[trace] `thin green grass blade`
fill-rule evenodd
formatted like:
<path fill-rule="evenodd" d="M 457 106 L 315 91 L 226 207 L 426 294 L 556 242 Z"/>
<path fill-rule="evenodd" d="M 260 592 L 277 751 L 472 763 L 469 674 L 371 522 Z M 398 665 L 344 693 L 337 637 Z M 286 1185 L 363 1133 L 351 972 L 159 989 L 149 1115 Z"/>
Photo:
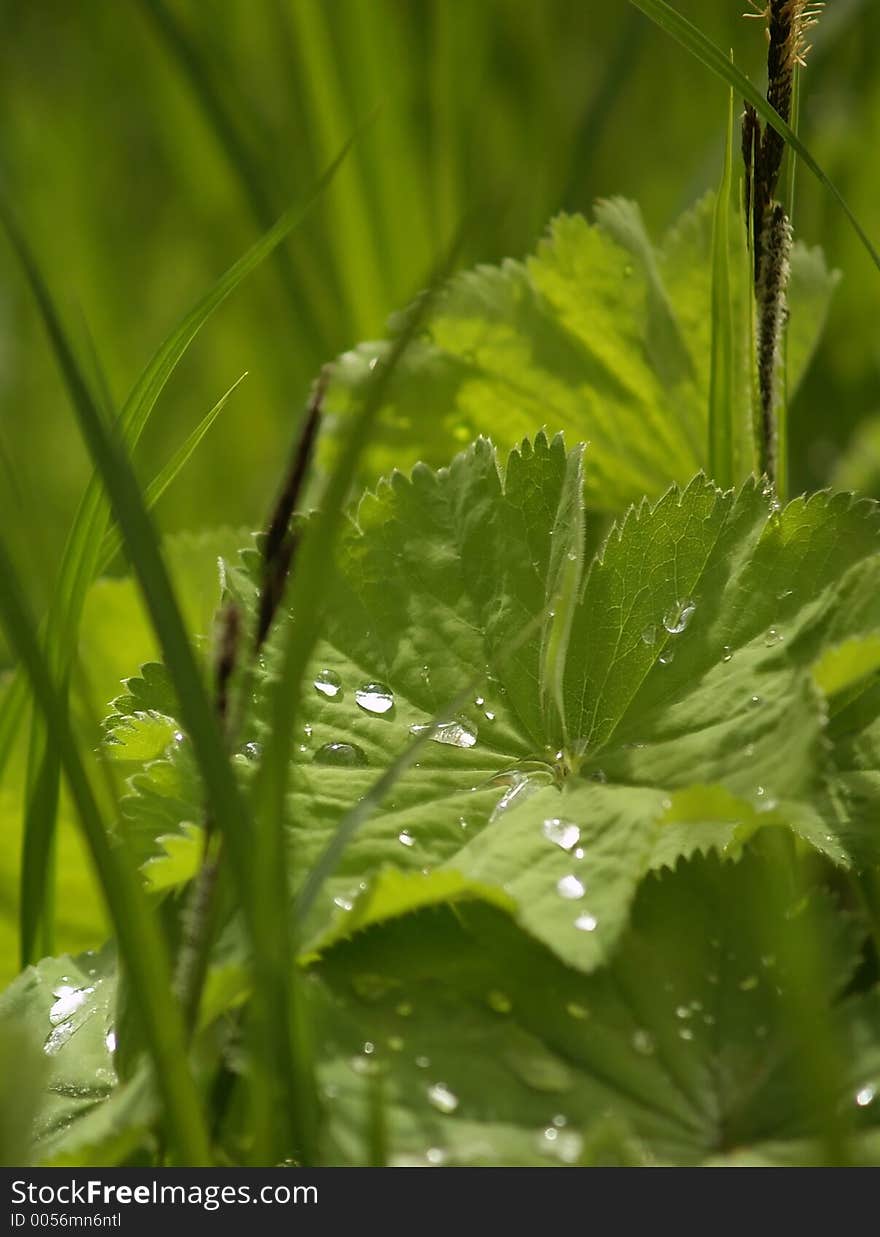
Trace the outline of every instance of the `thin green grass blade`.
<path fill-rule="evenodd" d="M 461 234 L 442 267 L 411 311 L 384 365 L 379 366 L 322 492 L 317 513 L 308 526 L 298 551 L 288 596 L 291 619 L 282 652 L 281 667 L 269 701 L 271 723 L 262 761 L 250 795 L 255 830 L 260 842 L 255 859 L 257 887 L 265 894 L 258 906 L 262 927 L 259 936 L 274 939 L 269 954 L 255 959 L 255 968 L 263 968 L 253 1010 L 254 1056 L 259 1061 L 272 1047 L 271 1029 L 280 1024 L 286 1027 L 285 1058 L 275 1061 L 275 1070 L 255 1072 L 253 1094 L 256 1157 L 272 1163 L 277 1151 L 275 1144 L 278 1100 L 272 1082 L 280 1078 L 285 1096 L 286 1118 L 292 1122 L 294 1142 L 309 1157 L 315 1142 L 317 1103 L 304 1014 L 304 1000 L 295 966 L 296 948 L 291 936 L 285 816 L 291 746 L 304 674 L 320 632 L 327 569 L 361 455 L 382 404 L 395 369 L 424 322 L 443 280 L 448 276 L 461 243 Z"/>
<path fill-rule="evenodd" d="M 716 204 L 713 228 L 712 255 L 712 334 L 708 424 L 709 436 L 709 476 L 724 490 L 734 485 L 736 478 L 735 442 L 734 319 L 732 299 L 730 263 L 730 207 L 733 173 L 734 98 L 732 89 L 729 95 L 728 123 L 723 171 Z"/>
<path fill-rule="evenodd" d="M 159 0 L 141 0 L 141 6 L 191 90 L 205 119 L 234 174 L 252 217 L 260 229 L 267 229 L 277 214 L 273 201 L 274 195 L 268 184 L 263 162 L 254 155 L 235 118 L 235 110 L 243 111 L 246 104 L 240 93 L 228 101 L 235 84 L 226 79 L 223 92 L 218 89 L 203 51 L 197 40 L 191 38 L 180 20 Z M 304 336 L 311 354 L 322 355 L 324 340 L 333 337 L 337 307 L 327 290 L 327 280 L 307 248 L 292 256 L 282 249 L 276 253 L 276 270 L 281 284 L 295 314 L 297 330 Z"/>
<path fill-rule="evenodd" d="M 707 68 L 721 78 L 754 107 L 760 116 L 778 132 L 840 205 L 875 265 L 880 269 L 880 255 L 845 199 L 797 135 L 770 105 L 764 96 L 712 41 L 695 26 L 663 0 L 628 0 L 640 11 L 684 47 Z"/>
<path fill-rule="evenodd" d="M 245 278 L 253 272 L 306 217 L 336 173 L 348 153 L 352 139 L 340 151 L 302 201 L 291 206 L 257 242 L 225 272 L 209 292 L 197 302 L 155 352 L 136 383 L 120 413 L 118 426 L 129 449 L 137 442 L 166 383 L 202 327 Z M 107 511 L 99 478 L 93 478 L 82 500 L 67 543 L 46 627 L 47 644 L 56 642 L 67 651 L 60 664 L 64 665 L 75 643 L 84 596 L 96 573 L 107 524 Z M 23 680 L 16 675 L 0 702 L 0 777 L 24 715 L 28 694 Z"/>
<path fill-rule="evenodd" d="M 53 843 L 60 787 L 60 764 L 57 751 L 44 743 L 45 729 L 36 715 L 32 721 L 31 748 L 36 764 L 35 770 L 29 779 L 27 799 L 25 808 L 22 851 L 19 878 L 19 963 L 21 970 L 41 956 L 50 956 L 54 950 L 54 879 Z M 65 684 L 58 689 L 58 700 L 66 707 L 67 689 Z"/>
<path fill-rule="evenodd" d="M 172 994 L 170 965 L 157 924 L 148 905 L 138 877 L 119 841 L 112 845 L 70 729 L 68 712 L 56 689 L 5 544 L 0 537 L 0 577 L 5 582 L 0 594 L 0 620 L 29 680 L 37 704 L 43 714 L 52 745 L 58 753 L 91 856 L 114 923 L 121 958 L 128 971 L 167 1118 L 167 1127 L 179 1164 L 187 1166 L 210 1166 L 210 1147 L 198 1093 L 188 1065 L 181 1019 Z"/>
<path fill-rule="evenodd" d="M 244 372 L 224 394 L 169 459 L 163 467 L 146 486 L 144 494 L 146 506 L 151 511 L 186 465 L 223 410 L 230 397 L 248 374 Z M 102 543 L 97 574 L 102 574 L 119 552 L 122 542 L 118 529 L 114 527 L 108 530 Z"/>
<path fill-rule="evenodd" d="M 35 297 L 56 358 L 64 374 L 80 429 L 109 497 L 135 571 L 178 698 L 181 719 L 190 738 L 205 786 L 208 811 L 227 839 L 246 914 L 249 908 L 250 837 L 243 799 L 226 754 L 214 711 L 188 638 L 154 528 L 122 440 L 105 422 L 92 400 L 38 266 L 6 203 L 0 200 L 0 215 Z"/>
<path fill-rule="evenodd" d="M 352 330 L 356 338 L 369 338 L 383 325 L 389 303 L 385 274 L 377 260 L 371 204 L 360 162 L 355 157 L 347 167 L 343 182 L 328 202 L 327 207 L 338 264 L 345 273 L 341 289 L 349 305 Z M 311 120 L 322 150 L 333 150 L 350 125 L 349 112 L 337 57 L 333 51 L 330 26 L 332 10 L 321 0 L 301 0 L 287 9 L 294 34 L 294 43 L 301 60 L 305 80 L 310 84 Z"/>
<path fill-rule="evenodd" d="M 25 813 L 19 891 L 19 918 L 20 964 L 22 969 L 40 956 L 50 955 L 54 951 L 53 856 L 60 773 L 57 752 L 45 745 L 43 728 L 36 717 L 32 721 L 29 755 L 28 789 Z M 231 394 L 243 380 L 243 374 L 221 398 L 185 441 L 146 489 L 147 508 L 152 508 L 185 465 L 219 415 Z M 115 526 L 106 533 L 95 575 L 104 570 L 118 553 L 122 541 Z M 66 699 L 66 684 L 59 688 L 62 699 Z"/>

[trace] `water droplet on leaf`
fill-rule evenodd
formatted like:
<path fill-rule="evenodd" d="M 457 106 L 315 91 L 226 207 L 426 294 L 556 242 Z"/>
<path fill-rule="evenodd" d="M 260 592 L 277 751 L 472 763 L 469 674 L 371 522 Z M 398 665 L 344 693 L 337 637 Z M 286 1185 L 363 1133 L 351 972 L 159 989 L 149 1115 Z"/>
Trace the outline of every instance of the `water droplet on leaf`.
<path fill-rule="evenodd" d="M 392 691 L 381 683 L 371 682 L 357 689 L 355 693 L 355 701 L 361 709 L 372 714 L 381 715 L 386 713 L 392 709 L 394 704 L 394 699 Z"/>
<path fill-rule="evenodd" d="M 437 723 L 417 724 L 410 727 L 410 734 L 417 735 L 430 732 L 430 739 L 435 742 L 467 749 L 474 747 L 477 741 L 477 729 L 473 724 L 463 719 L 453 721 Z"/>
<path fill-rule="evenodd" d="M 876 1094 L 876 1087 L 872 1084 L 867 1084 L 859 1089 L 855 1096 L 855 1102 L 860 1107 L 867 1107 L 873 1102 Z"/>
<path fill-rule="evenodd" d="M 568 874 L 560 879 L 557 883 L 556 888 L 559 895 L 565 899 L 574 900 L 584 897 L 585 888 L 582 882 L 573 874 Z"/>
<path fill-rule="evenodd" d="M 677 635 L 683 633 L 688 626 L 696 609 L 696 605 L 691 599 L 676 603 L 664 616 L 663 625 L 668 634 Z"/>
<path fill-rule="evenodd" d="M 341 767 L 355 767 L 368 765 L 366 754 L 358 745 L 341 742 L 332 742 L 323 745 L 315 753 L 313 758 L 316 763 Z"/>
<path fill-rule="evenodd" d="M 437 1082 L 428 1088 L 427 1095 L 432 1106 L 442 1113 L 449 1114 L 455 1112 L 459 1105 L 459 1098 L 442 1082 Z"/>
<path fill-rule="evenodd" d="M 580 839 L 580 828 L 572 822 L 559 818 L 548 818 L 543 823 L 542 830 L 543 834 L 548 840 L 567 851 L 572 850 Z"/>
<path fill-rule="evenodd" d="M 340 676 L 330 668 L 324 668 L 316 676 L 313 684 L 316 691 L 327 699 L 336 700 L 341 699 L 342 693 L 342 682 Z"/>

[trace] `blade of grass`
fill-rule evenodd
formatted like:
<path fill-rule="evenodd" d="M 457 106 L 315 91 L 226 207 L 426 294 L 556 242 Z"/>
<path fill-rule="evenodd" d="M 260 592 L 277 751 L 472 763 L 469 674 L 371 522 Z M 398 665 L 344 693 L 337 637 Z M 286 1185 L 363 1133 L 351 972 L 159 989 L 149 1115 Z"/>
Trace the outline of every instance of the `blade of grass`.
<path fill-rule="evenodd" d="M 262 959 L 273 952 L 278 924 L 267 920 L 262 913 L 265 891 L 255 886 L 252 837 L 244 802 L 226 752 L 217 719 L 185 630 L 179 607 L 160 551 L 158 539 L 121 438 L 106 424 L 92 401 L 47 288 L 34 259 L 5 202 L 0 199 L 0 214 L 38 305 L 57 360 L 64 373 L 82 435 L 109 497 L 177 694 L 182 722 L 191 742 L 205 788 L 207 812 L 226 840 L 254 961 L 255 993 L 261 995 L 266 983 L 266 966 Z M 269 1025 L 268 1031 L 273 1050 L 267 1060 L 284 1055 L 275 1051 L 275 1039 L 284 1034 L 286 1023 Z"/>
<path fill-rule="evenodd" d="M 146 506 L 151 511 L 186 465 L 223 410 L 230 397 L 248 375 L 245 371 L 221 397 L 214 406 L 198 424 L 145 488 L 144 494 Z M 119 530 L 112 526 L 106 533 L 100 549 L 97 575 L 106 570 L 119 551 L 122 541 Z"/>
<path fill-rule="evenodd" d="M 29 680 L 37 704 L 43 714 L 53 747 L 57 750 L 77 813 L 114 925 L 122 959 L 132 979 L 132 989 L 144 1029 L 146 1043 L 154 1064 L 157 1084 L 163 1099 L 169 1134 L 179 1163 L 188 1166 L 211 1166 L 210 1146 L 198 1094 L 187 1060 L 181 1018 L 171 993 L 171 972 L 163 940 L 134 868 L 119 840 L 112 844 L 70 729 L 68 712 L 55 687 L 6 546 L 0 536 L 0 577 L 5 582 L 0 594 L 0 620 Z"/>
<path fill-rule="evenodd" d="M 22 970 L 39 955 L 46 956 L 54 952 L 54 843 L 60 772 L 56 751 L 44 744 L 43 731 L 38 718 L 33 717 L 28 757 L 27 798 L 25 813 L 19 891 L 19 959 Z M 189 436 L 147 488 L 146 502 L 151 509 L 186 463 L 222 410 L 231 394 L 243 380 L 243 374 L 223 396 Z M 119 551 L 121 540 L 118 529 L 112 528 L 106 533 L 95 575 L 106 568 Z M 62 699 L 66 699 L 67 686 L 64 682 L 59 688 Z"/>
<path fill-rule="evenodd" d="M 248 143 L 243 137 L 227 98 L 233 87 L 229 80 L 225 81 L 225 94 L 216 87 L 210 66 L 197 41 L 191 37 L 176 16 L 159 0 L 140 0 L 142 8 L 187 82 L 235 177 L 257 227 L 266 230 L 277 214 L 262 162 L 254 156 Z M 276 269 L 280 282 L 296 316 L 297 329 L 306 337 L 309 354 L 322 355 L 324 340 L 333 338 L 337 308 L 332 297 L 327 295 L 327 281 L 306 247 L 293 257 L 283 250 L 276 251 Z M 239 110 L 243 110 L 246 102 L 239 91 L 235 101 Z"/>
<path fill-rule="evenodd" d="M 730 205 L 733 170 L 734 97 L 732 89 L 729 93 L 728 120 L 723 172 L 717 198 L 713 226 L 712 253 L 712 331 L 708 426 L 709 436 L 709 475 L 719 487 L 726 490 L 735 484 L 737 468 L 734 452 L 737 439 L 735 431 L 734 327 L 730 264 Z"/>
<path fill-rule="evenodd" d="M 200 298 L 156 351 L 138 379 L 120 413 L 119 426 L 127 446 L 132 447 L 139 438 L 166 383 L 202 327 L 245 278 L 307 217 L 349 152 L 352 137 L 326 169 L 307 195 L 281 215 L 274 225 Z M 80 505 L 68 541 L 46 625 L 47 643 L 58 642 L 68 656 L 75 643 L 84 596 L 95 575 L 106 527 L 107 513 L 99 477 L 90 482 Z M 15 677 L 0 702 L 0 777 L 11 750 L 27 704 L 27 692 L 23 679 Z"/>
<path fill-rule="evenodd" d="M 292 960 L 296 957 L 289 912 L 290 899 L 285 830 L 285 816 L 291 744 L 305 671 L 320 632 L 328 564 L 333 562 L 333 548 L 360 458 L 398 363 L 424 323 L 438 289 L 451 270 L 464 234 L 462 229 L 443 266 L 412 309 L 384 364 L 377 368 L 334 467 L 324 485 L 318 511 L 303 536 L 288 592 L 291 617 L 282 651 L 280 671 L 269 701 L 270 723 L 262 761 L 251 792 L 253 823 L 260 842 L 255 859 L 256 883 L 265 895 L 258 908 L 263 924 L 261 935 L 275 932 L 273 956 L 260 961 L 271 968 L 271 981 L 265 988 L 271 1002 L 260 1001 L 254 1008 L 256 1052 L 269 1040 L 268 1028 L 276 1024 L 285 1026 L 285 1059 L 276 1061 L 275 1077 L 283 1078 L 295 1142 L 309 1151 L 315 1142 L 316 1100 L 301 985 Z M 270 1078 L 257 1077 L 253 1095 L 257 1160 L 273 1160 L 277 1101 Z"/>
<path fill-rule="evenodd" d="M 119 428 L 129 444 L 136 443 L 160 394 L 178 362 L 207 319 L 243 279 L 266 257 L 303 218 L 332 178 L 349 149 L 345 146 L 304 201 L 293 206 L 201 299 L 159 349 L 142 374 L 120 413 Z M 107 522 L 107 509 L 99 478 L 95 477 L 86 491 L 68 541 L 46 627 L 46 645 L 55 676 L 64 678 L 73 652 L 86 593 L 99 568 L 99 556 Z M 23 879 L 20 909 L 21 956 L 26 965 L 31 959 L 35 943 L 35 924 L 49 922 L 44 902 L 51 885 L 51 861 L 56 811 L 47 792 L 33 798 L 26 811 L 24 845 L 27 856 L 27 883 Z M 0 705 L 0 774 L 26 702 L 26 693 L 13 682 Z M 38 780 L 45 791 L 54 783 L 50 769 L 38 774 L 41 764 L 52 759 L 51 753 L 44 753 L 35 729 L 29 755 L 29 787 L 35 787 Z M 39 905 L 31 906 L 30 897 L 41 895 Z"/>
<path fill-rule="evenodd" d="M 350 163 L 336 193 L 328 199 L 327 209 L 336 252 L 345 275 L 341 289 L 349 304 L 351 329 L 356 339 L 370 338 L 383 326 L 389 303 L 385 275 L 377 261 L 369 196 L 359 159 L 355 157 Z M 319 138 L 319 149 L 334 150 L 341 136 L 350 126 L 348 110 L 338 65 L 331 43 L 330 11 L 321 0 L 302 0 L 286 10 L 294 32 L 294 44 L 301 58 L 304 77 L 310 86 L 310 107 L 312 124 Z"/>
<path fill-rule="evenodd" d="M 833 196 L 841 207 L 875 265 L 880 269 L 880 255 L 845 199 L 797 135 L 770 105 L 764 96 L 735 65 L 706 35 L 663 0 L 628 0 L 661 29 L 677 41 L 708 69 L 717 75 L 753 106 L 760 116 L 784 139 L 821 183 Z"/>

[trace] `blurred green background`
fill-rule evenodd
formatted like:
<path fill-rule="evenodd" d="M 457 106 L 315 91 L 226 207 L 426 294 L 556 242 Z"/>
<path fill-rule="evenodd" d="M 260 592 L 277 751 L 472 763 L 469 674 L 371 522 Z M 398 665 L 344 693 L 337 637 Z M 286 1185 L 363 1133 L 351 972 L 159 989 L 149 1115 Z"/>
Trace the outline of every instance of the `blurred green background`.
<path fill-rule="evenodd" d="M 119 402 L 168 328 L 283 207 L 305 192 L 342 142 L 376 111 L 333 186 L 278 260 L 268 263 L 210 324 L 164 394 L 137 457 L 143 477 L 151 476 L 200 417 L 243 371 L 250 371 L 207 440 L 160 506 L 166 531 L 261 522 L 309 384 L 321 363 L 359 340 L 382 333 L 387 316 L 413 295 L 469 210 L 490 213 L 459 260 L 462 266 L 528 253 L 558 210 L 588 211 L 596 197 L 620 194 L 638 199 L 654 236 L 719 178 L 726 89 L 623 0 L 67 0 L 0 0 L 0 105 L 3 109 L 0 172 L 84 347 L 92 339 L 114 399 Z M 32 305 L 7 245 L 0 246 L 0 517 L 12 531 L 38 607 L 46 599 L 73 510 L 90 471 Z M 793 411 L 794 489 L 827 483 L 839 453 L 880 406 L 880 279 L 829 195 L 804 171 L 800 177 L 795 227 L 803 240 L 821 244 L 844 274 L 822 349 Z M 880 73 L 880 5 L 863 0 L 830 0 L 804 80 L 802 134 L 876 241 L 880 235 Z M 765 47 L 761 24 L 741 19 L 746 0 L 678 0 L 678 6 L 763 84 Z"/>

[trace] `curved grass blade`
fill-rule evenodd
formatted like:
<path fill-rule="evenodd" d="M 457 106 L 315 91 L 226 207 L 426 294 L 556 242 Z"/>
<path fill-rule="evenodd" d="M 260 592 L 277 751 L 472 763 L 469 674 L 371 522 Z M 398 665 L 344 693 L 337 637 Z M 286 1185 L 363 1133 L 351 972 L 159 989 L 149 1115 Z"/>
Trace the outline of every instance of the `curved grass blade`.
<path fill-rule="evenodd" d="M 42 712 L 53 748 L 57 751 L 92 859 L 113 920 L 121 955 L 132 981 L 132 987 L 166 1112 L 168 1128 L 180 1163 L 189 1166 L 210 1166 L 211 1158 L 208 1138 L 196 1087 L 188 1066 L 181 1019 L 172 995 L 170 966 L 162 938 L 135 871 L 120 842 L 112 844 L 71 732 L 67 708 L 55 687 L 4 542 L 0 538 L 0 577 L 5 582 L 0 594 L 0 621 L 27 675 L 38 706 Z"/>
<path fill-rule="evenodd" d="M 109 497 L 179 699 L 180 712 L 204 781 L 209 812 L 227 839 L 246 917 L 251 905 L 251 857 L 250 832 L 243 800 L 227 756 L 210 698 L 194 655 L 159 546 L 158 539 L 120 435 L 105 423 L 90 395 L 36 261 L 4 201 L 0 200 L 0 215 L 33 292 L 57 360 L 64 374 L 81 432 Z"/>
<path fill-rule="evenodd" d="M 254 1008 L 255 1049 L 268 1044 L 272 1025 L 285 1026 L 287 1051 L 268 1078 L 257 1076 L 254 1093 L 256 1154 L 260 1160 L 274 1157 L 273 1122 L 278 1103 L 271 1078 L 282 1078 L 290 1115 L 296 1123 L 295 1139 L 308 1156 L 315 1139 L 317 1109 L 301 988 L 293 961 L 296 955 L 289 912 L 290 900 L 286 857 L 285 816 L 291 745 L 304 674 L 320 632 L 327 571 L 361 455 L 384 400 L 395 369 L 423 325 L 444 280 L 452 270 L 465 232 L 462 228 L 445 261 L 407 317 L 385 363 L 377 367 L 334 467 L 323 486 L 318 511 L 310 523 L 299 548 L 286 602 L 292 614 L 282 651 L 280 672 L 269 701 L 271 723 L 261 765 L 253 785 L 251 800 L 255 828 L 261 843 L 254 861 L 258 870 L 255 882 L 265 895 L 257 909 L 262 919 L 262 933 L 275 933 L 272 955 L 254 961 L 266 969 L 265 997 Z"/>
<path fill-rule="evenodd" d="M 845 199 L 794 131 L 769 104 L 764 96 L 720 49 L 700 30 L 663 0 L 628 0 L 641 12 L 684 47 L 707 68 L 736 90 L 789 145 L 840 205 L 875 265 L 880 269 L 880 255 Z"/>
<path fill-rule="evenodd" d="M 153 508 L 186 465 L 224 408 L 230 397 L 248 375 L 244 372 L 223 395 L 189 435 L 145 488 L 144 497 L 148 511 Z M 97 574 L 105 571 L 121 548 L 122 539 L 118 529 L 114 526 L 107 531 L 101 546 Z"/>
<path fill-rule="evenodd" d="M 42 728 L 35 717 L 32 722 L 28 764 L 28 794 L 25 813 L 19 895 L 19 959 L 22 969 L 38 956 L 53 953 L 53 880 L 54 866 L 53 855 L 60 772 L 56 751 L 44 744 Z M 225 405 L 229 397 L 246 376 L 242 375 L 222 397 L 181 446 L 147 488 L 146 502 L 149 509 L 154 505 L 184 466 Z M 114 526 L 105 536 L 95 575 L 105 569 L 119 551 L 122 539 Z M 61 698 L 66 700 L 67 686 L 64 682 L 58 686 Z"/>
<path fill-rule="evenodd" d="M 168 379 L 203 326 L 234 290 L 306 217 L 336 173 L 348 153 L 352 139 L 341 150 L 303 200 L 289 208 L 257 242 L 225 272 L 209 292 L 199 299 L 157 350 L 135 384 L 120 413 L 118 426 L 129 449 L 137 442 Z M 68 656 L 75 643 L 84 596 L 95 575 L 107 523 L 107 510 L 99 477 L 91 480 L 79 508 L 66 547 L 53 600 L 47 620 L 47 642 L 58 642 Z M 27 693 L 24 681 L 16 675 L 0 702 L 0 774 L 1 776 L 26 707 Z"/>

